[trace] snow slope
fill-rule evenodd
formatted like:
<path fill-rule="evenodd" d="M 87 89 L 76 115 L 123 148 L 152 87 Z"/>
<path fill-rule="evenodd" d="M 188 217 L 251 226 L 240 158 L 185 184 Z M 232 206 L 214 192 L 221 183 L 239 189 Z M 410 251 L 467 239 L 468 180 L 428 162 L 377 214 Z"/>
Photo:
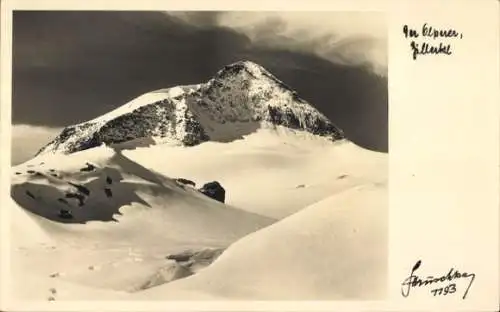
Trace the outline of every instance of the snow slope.
<path fill-rule="evenodd" d="M 70 155 L 56 155 L 44 161 L 29 162 L 14 168 L 11 193 L 13 200 L 13 271 L 25 277 L 13 279 L 19 283 L 14 286 L 22 296 L 25 292 L 24 285 L 31 275 L 40 280 L 76 284 L 80 286 L 122 292 L 136 291 L 147 286 L 154 278 L 158 284 L 195 273 L 203 263 L 188 271 L 166 256 L 191 250 L 209 252 L 213 249 L 223 249 L 240 237 L 270 224 L 276 220 L 234 208 L 211 199 L 188 186 L 184 186 L 167 177 L 149 170 L 118 152 L 108 148 L 100 148 Z M 74 219 L 62 219 L 57 216 L 60 209 L 70 209 Z M 40 284 L 40 292 L 46 292 L 49 285 Z M 79 194 L 81 199 L 73 197 L 67 194 Z M 208 266 L 211 259 L 203 259 Z M 91 171 L 86 163 L 92 163 Z"/>
<path fill-rule="evenodd" d="M 386 155 L 364 150 L 347 141 L 332 142 L 328 139 L 284 127 L 275 127 L 259 130 L 231 143 L 207 142 L 192 147 L 161 145 L 122 151 L 104 146 L 70 154 L 44 154 L 12 169 L 13 249 L 12 253 L 14 292 L 23 300 L 61 300 L 150 299 L 161 300 L 233 298 L 238 299 L 307 299 L 378 298 L 383 288 L 384 265 L 386 257 L 386 194 L 387 162 Z M 208 198 L 189 186 L 181 186 L 172 179 L 181 177 L 195 181 L 198 187 L 207 181 L 218 180 L 226 190 L 226 205 Z M 58 210 L 64 207 L 71 209 L 75 217 L 72 221 L 56 218 Z M 65 194 L 83 192 L 82 185 L 91 192 L 82 199 L 66 198 Z M 191 252 L 197 255 L 184 262 L 166 258 Z M 107 197 L 104 188 L 110 188 L 113 197 Z M 61 203 L 58 198 L 65 198 L 69 204 Z M 27 196 L 27 189 L 35 198 Z"/>
<path fill-rule="evenodd" d="M 133 296 L 134 299 L 196 299 L 198 293 L 203 294 L 203 298 L 210 298 L 219 300 L 230 299 L 259 300 L 354 300 L 359 299 L 374 300 L 384 298 L 386 289 L 387 259 L 387 194 L 385 185 L 372 184 L 358 187 L 314 204 L 293 215 L 266 228 L 249 235 L 236 242 L 208 268 L 194 276 L 144 291 Z"/>
<path fill-rule="evenodd" d="M 154 168 L 160 172 L 174 176 L 186 177 L 197 182 L 206 181 L 215 176 L 227 189 L 226 202 L 233 206 L 262 215 L 280 219 L 320 200 L 358 185 L 374 182 L 385 183 L 387 176 L 387 159 L 385 154 L 365 150 L 348 141 L 338 141 L 333 143 L 327 139 L 315 136 L 305 132 L 292 130 L 282 127 L 277 127 L 272 129 L 260 129 L 256 132 L 230 144 L 214 142 L 208 142 L 192 147 L 175 147 L 153 146 L 149 148 L 142 148 L 122 152 L 127 156 L 136 160 L 148 168 Z M 151 155 L 162 155 L 159 157 L 151 157 Z"/>
<path fill-rule="evenodd" d="M 386 209 L 387 155 L 362 149 L 345 139 L 341 130 L 294 91 L 259 65 L 246 61 L 225 66 L 206 83 L 163 89 L 147 93 L 112 111 L 87 122 L 67 127 L 30 161 L 12 168 L 12 261 L 13 291 L 21 300 L 192 299 L 376 299 L 383 295 L 385 276 L 387 214 Z M 197 188 L 210 181 L 218 181 L 225 189 L 225 204 L 201 194 Z M 195 181 L 196 187 L 178 183 L 178 178 Z"/>

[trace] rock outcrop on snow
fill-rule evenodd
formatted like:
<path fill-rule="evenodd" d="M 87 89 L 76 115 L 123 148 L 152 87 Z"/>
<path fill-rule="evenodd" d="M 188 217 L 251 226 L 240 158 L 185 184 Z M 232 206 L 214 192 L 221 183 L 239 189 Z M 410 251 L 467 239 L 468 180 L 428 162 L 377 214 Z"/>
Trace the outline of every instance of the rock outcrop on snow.
<path fill-rule="evenodd" d="M 197 184 L 193 181 L 188 179 L 182 178 L 178 178 L 174 180 L 179 184 L 184 185 L 189 185 L 193 187 L 197 186 L 195 185 Z"/>
<path fill-rule="evenodd" d="M 223 203 L 225 202 L 225 195 L 226 191 L 225 190 L 219 182 L 215 181 L 204 184 L 202 188 L 199 189 L 200 192 L 209 197 L 215 200 L 219 201 Z"/>

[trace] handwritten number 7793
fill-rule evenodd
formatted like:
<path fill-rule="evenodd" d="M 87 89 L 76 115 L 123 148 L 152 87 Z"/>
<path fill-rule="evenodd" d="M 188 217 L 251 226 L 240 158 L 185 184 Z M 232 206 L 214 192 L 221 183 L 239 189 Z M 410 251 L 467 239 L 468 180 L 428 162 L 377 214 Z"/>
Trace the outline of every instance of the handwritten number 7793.
<path fill-rule="evenodd" d="M 456 285 L 457 284 L 453 283 L 449 285 L 448 286 L 434 289 L 430 291 L 434 296 L 444 295 L 452 294 L 456 292 Z"/>

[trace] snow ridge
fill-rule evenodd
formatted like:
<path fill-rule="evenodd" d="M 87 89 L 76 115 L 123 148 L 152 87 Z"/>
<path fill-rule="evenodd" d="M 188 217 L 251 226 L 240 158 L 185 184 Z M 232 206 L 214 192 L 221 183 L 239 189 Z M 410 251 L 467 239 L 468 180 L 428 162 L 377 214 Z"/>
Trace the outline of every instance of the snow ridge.
<path fill-rule="evenodd" d="M 299 97 L 297 93 L 259 65 L 249 61 L 241 61 L 226 66 L 220 70 L 207 83 L 187 86 L 181 86 L 149 92 L 114 110 L 95 119 L 65 128 L 58 137 L 41 149 L 37 154 L 58 153 L 68 154 L 106 144 L 117 144 L 142 139 L 150 139 L 156 143 L 172 143 L 187 146 L 192 146 L 208 141 L 230 141 L 250 133 L 263 126 L 282 126 L 329 138 L 333 141 L 345 138 L 343 132 L 311 105 Z"/>

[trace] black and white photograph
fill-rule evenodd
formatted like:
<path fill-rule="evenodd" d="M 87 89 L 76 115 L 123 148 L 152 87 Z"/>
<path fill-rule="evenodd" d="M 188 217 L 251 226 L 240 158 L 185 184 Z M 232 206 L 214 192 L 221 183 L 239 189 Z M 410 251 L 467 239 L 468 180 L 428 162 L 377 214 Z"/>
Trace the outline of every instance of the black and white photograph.
<path fill-rule="evenodd" d="M 388 107 L 387 26 L 385 13 L 364 11 L 49 11 L 17 10 L 12 12 L 12 110 L 10 194 L 11 216 L 11 293 L 21 301 L 143 300 L 148 301 L 191 300 L 270 300 L 289 301 L 384 300 L 387 295 L 388 257 Z"/>

